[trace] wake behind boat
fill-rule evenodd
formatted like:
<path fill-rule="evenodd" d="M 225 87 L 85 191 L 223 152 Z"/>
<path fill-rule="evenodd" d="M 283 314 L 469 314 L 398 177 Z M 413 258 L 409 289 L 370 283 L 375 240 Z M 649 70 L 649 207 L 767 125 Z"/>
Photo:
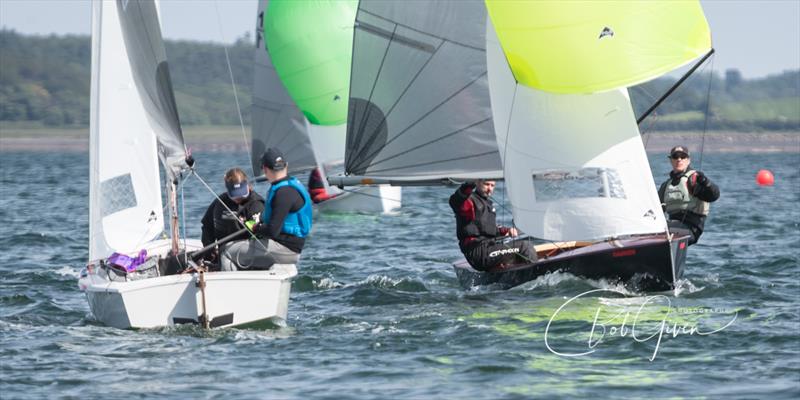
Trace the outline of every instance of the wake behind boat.
<path fill-rule="evenodd" d="M 184 172 L 191 168 L 193 160 L 187 155 L 173 94 L 155 3 L 148 1 L 94 1 L 92 19 L 92 66 L 90 144 L 90 219 L 89 260 L 78 281 L 79 286 L 85 293 L 92 312 L 99 322 L 118 328 L 148 328 L 188 323 L 201 324 L 207 328 L 235 326 L 271 319 L 286 319 L 291 280 L 297 273 L 295 265 L 274 265 L 266 271 L 207 272 L 185 255 L 201 248 L 198 240 L 180 240 L 178 236 L 177 185 Z M 165 233 L 159 171 L 159 158 L 166 176 L 171 239 L 160 239 Z"/>

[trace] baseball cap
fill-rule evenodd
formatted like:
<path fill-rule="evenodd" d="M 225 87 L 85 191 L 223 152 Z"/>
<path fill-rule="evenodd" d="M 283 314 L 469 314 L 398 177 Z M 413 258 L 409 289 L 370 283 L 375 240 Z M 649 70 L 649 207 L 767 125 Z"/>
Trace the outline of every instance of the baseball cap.
<path fill-rule="evenodd" d="M 687 157 L 691 156 L 690 155 L 688 148 L 684 146 L 676 146 L 671 149 L 669 153 L 669 157 L 673 157 L 678 154 L 683 154 Z"/>
<path fill-rule="evenodd" d="M 270 148 L 262 155 L 261 160 L 262 167 L 266 167 L 272 170 L 283 170 L 286 166 L 286 161 L 284 160 L 282 152 L 276 148 Z"/>
<path fill-rule="evenodd" d="M 247 180 L 238 183 L 226 181 L 226 186 L 227 192 L 230 198 L 240 198 L 245 197 L 249 195 L 249 189 Z"/>

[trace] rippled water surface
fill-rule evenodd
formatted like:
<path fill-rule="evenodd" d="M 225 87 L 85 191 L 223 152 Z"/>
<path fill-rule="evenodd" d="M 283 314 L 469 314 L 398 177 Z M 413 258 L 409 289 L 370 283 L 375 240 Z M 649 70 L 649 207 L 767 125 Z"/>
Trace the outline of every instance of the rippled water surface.
<path fill-rule="evenodd" d="M 792 155 L 705 154 L 702 168 L 723 190 L 699 244 L 691 248 L 684 282 L 677 297 L 668 292 L 651 298 L 602 282 L 591 282 L 560 274 L 548 276 L 509 291 L 480 290 L 466 293 L 458 285 L 450 264 L 460 258 L 447 199 L 453 188 L 403 188 L 403 210 L 397 215 L 318 215 L 293 285 L 287 325 L 258 330 L 232 329 L 205 332 L 195 327 L 136 331 L 108 328 L 95 322 L 75 280 L 87 257 L 88 217 L 88 155 L 84 153 L 2 153 L 0 196 L 0 391 L 2 398 L 38 399 L 47 397 L 114 398 L 151 397 L 186 398 L 572 398 L 576 397 L 671 398 L 800 398 L 800 155 Z M 228 166 L 250 164 L 233 153 L 197 154 L 199 175 L 221 192 L 221 177 Z M 192 177 L 185 192 L 188 236 L 199 237 L 201 215 L 212 196 Z M 775 187 L 757 187 L 753 177 L 759 168 L 770 168 L 776 175 Z M 661 154 L 650 157 L 659 182 L 670 167 Z M 507 223 L 511 216 L 498 212 Z"/>

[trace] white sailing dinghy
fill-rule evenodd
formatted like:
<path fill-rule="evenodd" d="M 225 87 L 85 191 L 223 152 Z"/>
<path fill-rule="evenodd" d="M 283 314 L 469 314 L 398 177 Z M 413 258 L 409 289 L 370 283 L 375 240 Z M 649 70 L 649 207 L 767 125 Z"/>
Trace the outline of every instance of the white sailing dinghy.
<path fill-rule="evenodd" d="M 265 320 L 286 318 L 291 280 L 297 273 L 295 265 L 276 265 L 268 271 L 236 272 L 200 272 L 164 275 L 166 270 L 186 267 L 188 259 L 183 254 L 201 248 L 199 240 L 178 240 L 176 188 L 182 170 L 189 167 L 160 30 L 157 4 L 151 1 L 94 1 L 92 16 L 92 58 L 90 156 L 90 215 L 89 260 L 78 281 L 79 287 L 85 292 L 92 313 L 99 322 L 118 328 L 150 328 L 186 323 L 198 323 L 208 327 L 236 326 Z M 159 159 L 164 170 L 171 215 L 172 239 L 161 239 L 165 232 L 159 173 Z"/>
<path fill-rule="evenodd" d="M 269 147 L 277 147 L 283 150 L 293 174 L 318 167 L 326 190 L 337 196 L 314 205 L 315 211 L 393 213 L 401 207 L 401 188 L 384 185 L 365 186 L 345 191 L 329 186 L 325 178 L 326 172 L 339 167 L 344 159 L 351 42 L 355 3 L 351 1 L 332 2 L 259 0 L 257 13 L 252 134 L 253 169 L 256 176 L 261 174 L 258 156 Z M 272 55 L 270 48 L 277 49 Z"/>
<path fill-rule="evenodd" d="M 710 49 L 710 34 L 698 2 L 601 2 L 573 4 L 568 2 L 416 1 L 413 8 L 389 2 L 361 0 L 358 10 L 353 55 L 353 79 L 346 163 L 348 176 L 331 178 L 336 183 L 431 184 L 473 178 L 504 178 L 511 202 L 515 225 L 526 233 L 551 242 L 535 246 L 539 260 L 478 272 L 465 261 L 453 265 L 463 287 L 492 284 L 506 289 L 560 270 L 585 278 L 634 283 L 639 290 L 671 289 L 683 273 L 688 237 L 669 234 L 625 87 L 646 81 L 691 61 Z M 499 160 L 502 172 L 491 171 Z"/>

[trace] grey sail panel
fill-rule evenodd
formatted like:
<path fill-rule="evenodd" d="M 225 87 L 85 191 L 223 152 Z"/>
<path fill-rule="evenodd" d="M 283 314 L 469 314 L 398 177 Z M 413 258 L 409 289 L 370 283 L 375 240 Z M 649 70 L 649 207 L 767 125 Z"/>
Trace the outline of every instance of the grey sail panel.
<path fill-rule="evenodd" d="M 270 59 L 264 36 L 263 22 L 268 1 L 263 0 L 258 3 L 256 38 L 252 116 L 251 160 L 255 176 L 262 175 L 260 157 L 267 148 L 276 147 L 282 151 L 289 164 L 290 172 L 310 169 L 316 167 L 316 159 L 306 129 L 305 118 L 296 106 L 278 76 Z"/>
<path fill-rule="evenodd" d="M 155 2 L 127 0 L 116 3 L 128 58 L 136 85 L 149 119 L 157 137 L 159 158 L 172 179 L 185 164 L 186 150 L 173 91 L 165 50 L 162 39 L 158 15 Z"/>
<path fill-rule="evenodd" d="M 361 0 L 356 18 L 345 163 L 347 174 L 390 177 L 432 177 L 496 175 L 502 169 L 495 139 L 487 78 L 485 39 L 486 10 L 483 1 L 417 1 L 410 3 Z"/>

